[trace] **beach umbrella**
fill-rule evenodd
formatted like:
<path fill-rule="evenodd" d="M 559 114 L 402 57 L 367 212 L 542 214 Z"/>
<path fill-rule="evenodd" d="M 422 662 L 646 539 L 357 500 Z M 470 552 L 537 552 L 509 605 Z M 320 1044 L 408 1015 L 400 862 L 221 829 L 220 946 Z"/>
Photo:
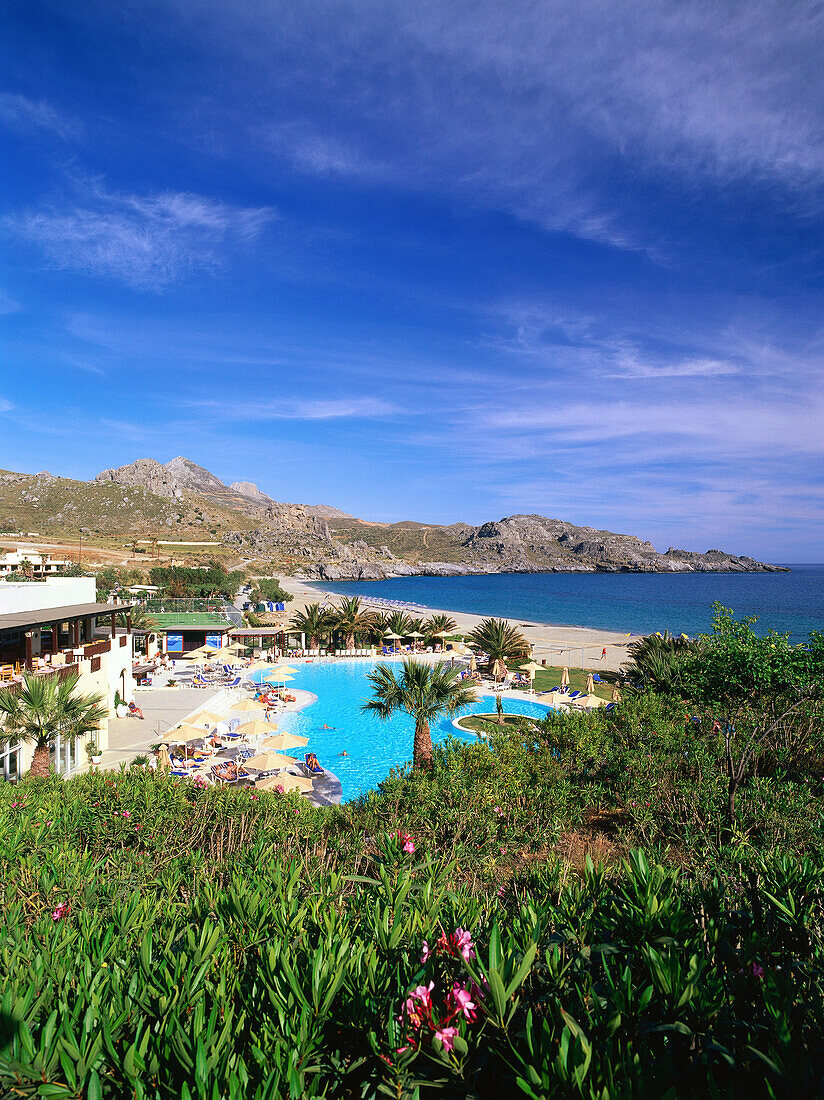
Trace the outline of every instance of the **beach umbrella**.
<path fill-rule="evenodd" d="M 259 771 L 271 771 L 283 769 L 298 762 L 295 758 L 288 757 L 271 750 L 261 752 L 244 762 L 244 766 Z"/>
<path fill-rule="evenodd" d="M 262 743 L 262 748 L 271 749 L 275 751 L 282 751 L 301 747 L 305 747 L 309 743 L 307 738 L 298 735 L 287 733 L 276 734 L 266 738 Z"/>
<path fill-rule="evenodd" d="M 169 730 L 167 736 L 176 738 L 182 743 L 187 740 L 198 739 L 202 740 L 205 734 L 205 729 L 186 723 Z"/>
<path fill-rule="evenodd" d="M 239 651 L 243 649 L 247 648 L 246 644 L 240 642 L 236 640 L 226 647 L 225 648 L 235 651 Z"/>
<path fill-rule="evenodd" d="M 529 673 L 531 688 L 534 682 L 535 672 L 543 670 L 543 666 L 539 664 L 532 659 L 521 666 L 521 671 Z"/>
<path fill-rule="evenodd" d="M 268 683 L 285 683 L 293 680 L 294 676 L 273 672 L 264 676 L 263 680 Z"/>
<path fill-rule="evenodd" d="M 605 701 L 593 694 L 589 694 L 581 698 L 573 701 L 572 705 L 584 709 L 596 709 L 602 706 L 606 705 Z"/>
<path fill-rule="evenodd" d="M 425 637 L 425 635 L 417 631 L 415 631 L 406 636 L 413 638 L 418 639 Z"/>
<path fill-rule="evenodd" d="M 494 662 L 492 670 L 493 677 L 497 680 L 505 678 L 507 674 L 507 669 L 503 660 L 499 658 Z"/>
<path fill-rule="evenodd" d="M 260 660 L 256 660 L 246 669 L 246 673 L 248 674 L 261 671 L 272 671 L 275 666 L 270 662 Z"/>
<path fill-rule="evenodd" d="M 310 792 L 313 788 L 313 782 L 309 778 L 290 775 L 279 775 L 266 778 L 255 784 L 255 789 L 271 790 L 275 790 L 279 787 L 285 793 L 292 790 L 297 790 L 303 793 Z"/>
<path fill-rule="evenodd" d="M 587 678 L 586 685 L 586 692 L 591 695 L 594 695 L 595 689 L 593 674 L 590 672 Z"/>
<path fill-rule="evenodd" d="M 612 696 L 612 701 L 617 703 L 621 701 L 621 693 L 619 689 L 617 684 L 613 687 Z"/>
<path fill-rule="evenodd" d="M 444 631 L 437 632 L 431 636 L 442 638 L 444 639 L 450 637 L 450 632 L 444 630 Z"/>
<path fill-rule="evenodd" d="M 158 767 L 170 769 L 172 765 L 167 745 L 165 744 L 161 744 L 158 754 Z"/>
<path fill-rule="evenodd" d="M 477 672 L 477 661 L 476 657 L 474 653 L 470 654 L 469 668 L 470 672 Z"/>
<path fill-rule="evenodd" d="M 383 636 L 389 640 L 399 640 L 403 637 L 393 632 L 386 632 Z"/>
<path fill-rule="evenodd" d="M 277 725 L 268 722 L 261 719 L 253 719 L 236 728 L 234 732 L 247 739 L 274 733 L 277 731 Z"/>
<path fill-rule="evenodd" d="M 249 699 L 244 699 L 243 701 L 233 706 L 231 710 L 242 713 L 256 713 L 267 709 L 265 704 Z"/>
<path fill-rule="evenodd" d="M 565 688 L 569 687 L 569 671 L 567 667 L 562 668 L 561 682 L 561 686 Z"/>
<path fill-rule="evenodd" d="M 273 674 L 281 674 L 286 676 L 290 676 L 298 674 L 300 670 L 286 665 L 280 665 L 273 669 Z"/>
<path fill-rule="evenodd" d="M 213 727 L 222 722 L 227 721 L 227 716 L 208 711 L 204 711 L 197 713 L 191 717 L 189 724 L 193 726 L 201 725 L 205 727 Z"/>

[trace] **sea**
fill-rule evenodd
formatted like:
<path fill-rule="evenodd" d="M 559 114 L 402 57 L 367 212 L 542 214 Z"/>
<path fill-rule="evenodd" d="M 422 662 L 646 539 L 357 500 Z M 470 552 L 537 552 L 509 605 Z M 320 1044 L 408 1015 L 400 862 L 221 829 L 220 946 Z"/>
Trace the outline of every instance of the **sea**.
<path fill-rule="evenodd" d="M 323 590 L 346 595 L 357 594 L 404 606 L 519 619 L 525 624 L 539 623 L 585 627 L 628 634 L 645 634 L 662 630 L 693 635 L 710 630 L 714 601 L 732 609 L 736 617 L 757 617 L 756 630 L 763 634 L 770 630 L 789 633 L 793 642 L 805 641 L 811 631 L 824 631 L 824 564 L 792 564 L 788 573 L 700 573 L 666 574 L 649 573 L 589 574 L 565 573 L 503 574 L 456 577 L 412 577 L 373 582 L 322 583 Z"/>

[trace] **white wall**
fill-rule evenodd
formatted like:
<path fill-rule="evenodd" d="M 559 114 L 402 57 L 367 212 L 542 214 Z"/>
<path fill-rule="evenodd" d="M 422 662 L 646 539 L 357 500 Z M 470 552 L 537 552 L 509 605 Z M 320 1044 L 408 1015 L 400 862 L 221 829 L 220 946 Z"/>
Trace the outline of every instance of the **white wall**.
<path fill-rule="evenodd" d="M 53 608 L 76 604 L 96 603 L 96 583 L 94 577 L 81 577 L 75 578 L 49 578 L 45 581 L 15 582 L 0 580 L 0 615 L 14 612 L 45 611 Z"/>

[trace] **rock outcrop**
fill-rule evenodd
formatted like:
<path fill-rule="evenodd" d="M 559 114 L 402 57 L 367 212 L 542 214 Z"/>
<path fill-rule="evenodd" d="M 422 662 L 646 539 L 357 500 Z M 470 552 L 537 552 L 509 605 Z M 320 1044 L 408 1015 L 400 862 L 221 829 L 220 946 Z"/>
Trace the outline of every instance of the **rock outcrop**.
<path fill-rule="evenodd" d="M 661 555 L 648 540 L 577 525 L 538 515 L 515 515 L 475 527 L 462 523 L 441 527 L 408 521 L 387 526 L 360 521 L 333 507 L 278 503 L 250 482 L 236 481 L 227 486 L 211 472 L 180 455 L 165 465 L 145 458 L 119 468 L 104 471 L 94 480 L 136 487 L 175 502 L 181 510 L 165 518 L 166 525 L 205 525 L 227 544 L 242 553 L 283 562 L 285 567 L 308 578 L 365 580 L 418 574 L 446 576 L 498 572 L 614 572 L 757 571 L 777 568 L 716 550 L 703 554 L 671 548 Z M 382 539 L 392 531 L 394 552 Z"/>
<path fill-rule="evenodd" d="M 143 488 L 157 495 L 175 500 L 182 499 L 183 489 L 173 472 L 153 459 L 139 459 L 131 463 L 118 468 L 108 469 L 98 474 L 94 480 L 98 482 L 108 481 L 128 486 Z"/>

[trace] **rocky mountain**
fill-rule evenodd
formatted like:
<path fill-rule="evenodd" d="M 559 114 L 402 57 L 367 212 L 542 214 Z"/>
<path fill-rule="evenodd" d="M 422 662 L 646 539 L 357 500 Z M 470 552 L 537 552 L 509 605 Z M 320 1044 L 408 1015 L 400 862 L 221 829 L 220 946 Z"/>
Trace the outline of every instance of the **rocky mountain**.
<path fill-rule="evenodd" d="M 251 482 L 238 481 L 228 485 L 206 469 L 180 455 L 164 465 L 150 458 L 101 472 L 92 482 L 78 482 L 45 473 L 33 475 L 0 472 L 0 530 L 36 530 L 42 537 L 77 537 L 78 530 L 111 546 L 142 543 L 200 547 L 219 546 L 228 558 L 261 563 L 280 571 L 320 579 L 381 579 L 391 576 L 553 571 L 608 572 L 762 571 L 778 568 L 716 550 L 699 553 L 671 548 L 660 554 L 650 543 L 632 536 L 578 526 L 539 515 L 516 515 L 474 526 L 464 523 L 434 525 L 411 521 L 389 524 L 360 520 L 330 506 L 309 506 L 275 501 Z M 214 551 L 178 549 L 196 559 Z"/>

